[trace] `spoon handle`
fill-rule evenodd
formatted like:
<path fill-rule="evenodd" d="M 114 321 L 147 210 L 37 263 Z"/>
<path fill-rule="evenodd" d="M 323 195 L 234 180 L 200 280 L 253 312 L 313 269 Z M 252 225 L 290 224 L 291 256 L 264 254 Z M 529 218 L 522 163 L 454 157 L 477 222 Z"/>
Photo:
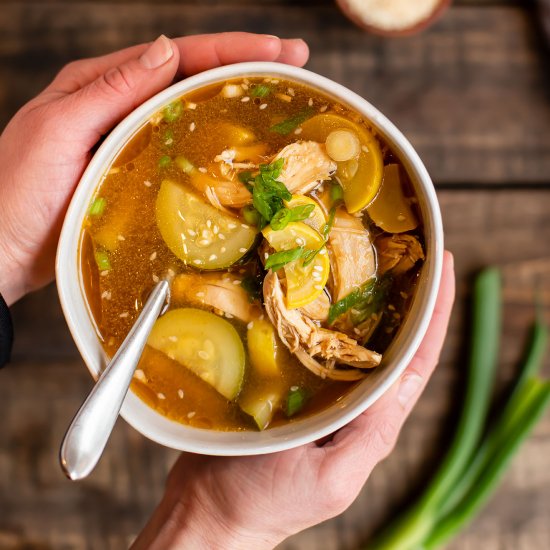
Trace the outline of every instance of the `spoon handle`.
<path fill-rule="evenodd" d="M 135 323 L 115 355 L 102 374 L 74 418 L 65 435 L 60 451 L 60 460 L 63 471 L 71 480 L 77 480 L 85 477 L 93 470 L 100 458 L 114 426 L 134 373 L 152 328 L 169 297 L 169 282 L 163 279 L 155 286 Z"/>

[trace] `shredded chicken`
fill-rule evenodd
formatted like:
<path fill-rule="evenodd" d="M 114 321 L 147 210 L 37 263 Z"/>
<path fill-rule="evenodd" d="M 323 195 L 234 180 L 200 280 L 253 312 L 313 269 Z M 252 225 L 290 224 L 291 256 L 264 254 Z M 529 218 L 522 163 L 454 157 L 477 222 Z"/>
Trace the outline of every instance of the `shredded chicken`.
<path fill-rule="evenodd" d="M 376 245 L 378 253 L 378 258 L 379 272 L 381 275 L 389 271 L 397 275 L 405 272 L 412 268 L 418 260 L 423 260 L 425 256 L 421 245 L 417 238 L 411 235 L 405 234 L 392 234 L 394 235 L 381 237 L 376 241 Z"/>
<path fill-rule="evenodd" d="M 197 171 L 193 173 L 190 179 L 191 184 L 199 191 L 207 195 L 210 194 L 209 199 L 212 204 L 213 201 L 211 197 L 213 195 L 218 203 L 223 206 L 228 206 L 234 208 L 241 208 L 252 201 L 252 196 L 246 187 L 238 180 L 233 180 L 222 178 L 216 178 L 211 175 Z"/>
<path fill-rule="evenodd" d="M 263 291 L 265 305 L 269 318 L 276 328 L 280 338 L 290 351 L 295 354 L 304 365 L 318 376 L 338 380 L 356 380 L 364 377 L 364 372 L 357 370 L 353 371 L 337 369 L 336 364 L 348 365 L 360 369 L 365 369 L 377 366 L 381 360 L 381 355 L 365 348 L 357 343 L 357 341 L 340 332 L 329 330 L 318 326 L 298 309 L 290 310 L 286 307 L 283 291 L 279 279 L 275 273 L 269 271 L 264 280 Z M 325 363 L 323 365 L 317 360 L 316 356 Z"/>
<path fill-rule="evenodd" d="M 258 318 L 261 314 L 259 303 L 251 303 L 248 294 L 240 285 L 234 284 L 235 279 L 241 281 L 243 277 L 233 274 L 216 272 L 203 274 L 193 273 L 182 273 L 176 276 L 171 287 L 172 302 L 176 303 L 181 302 L 192 305 L 205 306 L 220 315 L 229 315 L 247 323 Z"/>
<path fill-rule="evenodd" d="M 331 304 L 329 296 L 326 292 L 322 292 L 317 299 L 304 306 L 300 308 L 301 312 L 308 317 L 313 320 L 322 322 L 327 321 L 329 313 L 329 309 Z"/>
<path fill-rule="evenodd" d="M 331 264 L 332 283 L 332 294 L 335 301 L 340 300 L 372 277 L 376 272 L 376 266 L 374 250 L 368 232 L 363 225 L 360 219 L 351 215 L 343 208 L 339 208 L 336 212 L 332 229 L 329 238 L 329 256 Z"/>
<path fill-rule="evenodd" d="M 283 183 L 292 194 L 306 194 L 310 192 L 327 179 L 336 171 L 337 166 L 327 154 L 324 145 L 313 141 L 299 141 L 288 145 L 281 150 L 275 157 L 272 162 L 282 158 L 285 160 L 283 168 L 280 175 L 277 179 Z"/>

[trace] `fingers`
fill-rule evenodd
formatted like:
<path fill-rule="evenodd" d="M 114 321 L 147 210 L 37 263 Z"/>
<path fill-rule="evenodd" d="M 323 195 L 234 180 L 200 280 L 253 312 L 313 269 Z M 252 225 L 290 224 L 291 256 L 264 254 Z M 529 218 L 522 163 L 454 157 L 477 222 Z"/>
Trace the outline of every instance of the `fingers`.
<path fill-rule="evenodd" d="M 455 289 L 453 259 L 450 253 L 446 251 L 444 259 L 442 278 L 435 308 L 428 330 L 417 353 L 398 382 L 363 414 L 337 433 L 332 440 L 322 448 L 326 453 L 327 460 L 334 464 L 339 462 L 338 467 L 356 471 L 356 475 L 364 481 L 377 463 L 387 456 L 393 448 L 399 432 L 407 417 L 423 390 L 437 364 L 447 329 L 453 303 Z"/>
<path fill-rule="evenodd" d="M 232 63 L 248 61 L 274 61 L 303 67 L 309 56 L 309 48 L 302 39 L 281 39 L 275 36 L 238 32 L 229 32 L 216 34 L 197 35 L 177 38 L 172 41 L 179 53 L 180 63 L 178 67 L 178 73 L 183 76 L 188 76 L 205 70 Z M 102 56 L 73 62 L 62 69 L 47 90 L 64 94 L 73 93 L 92 82 L 111 69 L 137 58 L 145 52 L 149 44 L 141 44 Z"/>
<path fill-rule="evenodd" d="M 127 114 L 138 105 L 169 85 L 176 74 L 179 62 L 179 51 L 172 41 L 162 35 L 141 53 L 130 58 L 98 75 L 93 81 L 76 92 L 61 98 L 60 111 L 64 120 L 60 121 L 69 135 L 71 130 L 77 130 L 85 147 L 90 147 Z"/>

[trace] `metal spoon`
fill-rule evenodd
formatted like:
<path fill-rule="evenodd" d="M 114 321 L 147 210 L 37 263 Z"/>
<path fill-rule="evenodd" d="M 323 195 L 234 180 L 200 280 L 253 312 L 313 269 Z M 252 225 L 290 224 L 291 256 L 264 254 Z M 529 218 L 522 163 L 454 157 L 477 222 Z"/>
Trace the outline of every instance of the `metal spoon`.
<path fill-rule="evenodd" d="M 102 454 L 118 416 L 135 370 L 155 321 L 162 312 L 170 297 L 170 283 L 166 280 L 162 280 L 153 289 L 134 325 L 111 361 L 100 377 L 74 418 L 65 435 L 60 451 L 60 460 L 63 471 L 72 481 L 84 478 L 94 469 Z"/>

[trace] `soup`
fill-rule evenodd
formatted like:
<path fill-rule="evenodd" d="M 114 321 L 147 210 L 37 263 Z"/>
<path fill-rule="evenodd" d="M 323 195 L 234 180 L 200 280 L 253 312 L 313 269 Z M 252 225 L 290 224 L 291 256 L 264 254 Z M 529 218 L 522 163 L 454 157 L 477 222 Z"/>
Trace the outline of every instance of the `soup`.
<path fill-rule="evenodd" d="M 112 356 L 123 341 L 155 284 L 166 277 L 172 284 L 169 310 L 157 320 L 132 382 L 132 390 L 151 407 L 172 420 L 197 427 L 221 430 L 261 430 L 297 420 L 334 404 L 378 366 L 410 307 L 424 257 L 422 222 L 414 192 L 403 166 L 371 125 L 352 110 L 317 91 L 294 82 L 270 78 L 247 78 L 217 84 L 181 97 L 158 112 L 124 145 L 97 189 L 83 225 L 80 252 L 82 277 L 91 314 L 106 354 Z"/>

